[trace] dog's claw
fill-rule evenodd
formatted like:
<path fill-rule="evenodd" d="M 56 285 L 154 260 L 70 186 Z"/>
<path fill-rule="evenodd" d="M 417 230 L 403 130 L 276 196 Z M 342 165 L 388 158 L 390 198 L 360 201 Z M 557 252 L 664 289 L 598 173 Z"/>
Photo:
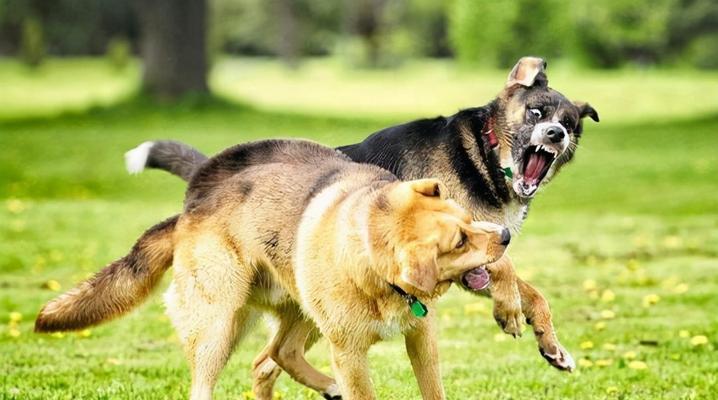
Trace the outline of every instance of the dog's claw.
<path fill-rule="evenodd" d="M 539 342 L 539 350 L 542 357 L 548 361 L 551 366 L 563 371 L 572 372 L 576 367 L 575 361 L 568 351 L 566 350 L 557 342 L 543 346 Z M 550 352 L 543 347 L 553 347 Z"/>

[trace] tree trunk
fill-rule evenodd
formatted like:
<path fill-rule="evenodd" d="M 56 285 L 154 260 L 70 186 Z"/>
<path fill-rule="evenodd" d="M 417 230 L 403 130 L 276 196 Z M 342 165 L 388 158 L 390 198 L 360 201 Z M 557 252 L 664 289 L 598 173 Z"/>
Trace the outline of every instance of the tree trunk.
<path fill-rule="evenodd" d="M 207 61 L 206 32 L 207 4 L 206 0 L 135 0 L 141 27 L 143 68 L 142 89 L 154 97 L 166 99 L 175 99 L 189 93 L 208 93 L 207 72 L 208 68 Z"/>
<path fill-rule="evenodd" d="M 300 34 L 297 13 L 297 7 L 296 0 L 274 0 L 274 11 L 277 16 L 279 33 L 277 47 L 278 53 L 281 59 L 291 68 L 295 68 L 298 66 Z"/>

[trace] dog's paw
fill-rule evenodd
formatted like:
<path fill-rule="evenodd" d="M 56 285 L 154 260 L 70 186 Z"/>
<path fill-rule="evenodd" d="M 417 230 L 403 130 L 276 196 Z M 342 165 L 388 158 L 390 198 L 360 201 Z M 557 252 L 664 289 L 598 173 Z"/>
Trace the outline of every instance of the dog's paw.
<path fill-rule="evenodd" d="M 342 397 L 339 391 L 338 385 L 336 383 L 332 383 L 322 394 L 323 398 L 327 400 L 342 400 Z"/>
<path fill-rule="evenodd" d="M 514 337 L 520 337 L 522 333 L 524 317 L 521 309 L 521 305 L 519 301 L 504 301 L 494 298 L 494 303 L 493 316 L 497 323 L 505 333 L 512 335 Z"/>
<path fill-rule="evenodd" d="M 539 338 L 538 342 L 539 346 L 539 351 L 543 358 L 546 359 L 549 364 L 558 369 L 563 371 L 572 372 L 576 367 L 574 359 L 562 345 L 558 341 L 555 337 L 550 336 L 546 338 Z"/>

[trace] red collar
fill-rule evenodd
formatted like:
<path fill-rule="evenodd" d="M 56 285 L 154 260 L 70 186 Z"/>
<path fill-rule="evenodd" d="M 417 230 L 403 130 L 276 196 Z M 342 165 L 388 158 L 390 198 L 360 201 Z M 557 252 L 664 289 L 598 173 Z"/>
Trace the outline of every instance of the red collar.
<path fill-rule="evenodd" d="M 495 149 L 499 144 L 497 137 L 494 131 L 494 120 L 491 116 L 488 120 L 484 126 L 482 133 L 484 135 L 487 137 L 489 145 L 491 149 Z"/>

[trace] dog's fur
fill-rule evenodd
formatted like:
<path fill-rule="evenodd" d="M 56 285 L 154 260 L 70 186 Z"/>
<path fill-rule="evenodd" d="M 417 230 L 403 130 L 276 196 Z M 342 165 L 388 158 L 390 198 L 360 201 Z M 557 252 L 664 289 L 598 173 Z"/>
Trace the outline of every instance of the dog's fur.
<path fill-rule="evenodd" d="M 332 398 L 361 399 L 373 397 L 365 355 L 372 344 L 394 333 L 402 332 L 424 398 L 443 399 L 436 348 L 433 301 L 449 287 L 451 280 L 480 265 L 491 263 L 503 255 L 509 234 L 498 224 L 473 222 L 471 215 L 445 196 L 446 190 L 437 180 L 427 179 L 404 182 L 378 166 L 354 163 L 336 151 L 305 141 L 262 141 L 234 147 L 209 160 L 195 173 L 187 193 L 184 212 L 147 231 L 127 256 L 109 265 L 93 278 L 47 304 L 35 321 L 38 332 L 79 329 L 117 316 L 129 310 L 148 294 L 171 262 L 175 277 L 165 296 L 168 312 L 182 340 L 192 372 L 192 399 L 210 398 L 215 382 L 235 346 L 260 310 L 272 312 L 280 322 L 276 335 L 260 359 L 271 357 L 296 380 Z M 304 346 L 316 338 L 316 326 L 330 340 L 336 382 L 312 368 L 303 358 Z M 423 300 L 430 310 L 427 319 L 412 317 L 405 300 L 390 284 Z M 495 284 L 514 279 L 508 271 L 493 270 Z"/>
<path fill-rule="evenodd" d="M 378 131 L 361 143 L 338 148 L 355 161 L 371 163 L 384 167 L 402 179 L 437 177 L 447 185 L 452 197 L 474 214 L 475 218 L 508 226 L 516 233 L 527 215 L 531 198 L 573 157 L 583 130 L 582 119 L 587 116 L 595 121 L 599 121 L 598 112 L 586 103 L 572 102 L 548 86 L 544 61 L 538 58 L 526 57 L 521 59 L 511 71 L 504 88 L 494 101 L 485 106 L 463 110 L 453 116 L 415 121 Z M 549 305 L 539 291 L 519 278 L 508 289 L 492 286 L 489 293 L 494 299 L 494 317 L 506 332 L 516 335 L 520 333 L 522 314 L 532 327 L 542 355 L 555 367 L 566 370 L 574 369 L 574 363 L 570 355 L 559 343 L 553 327 Z M 150 143 L 145 151 L 141 146 L 127 154 L 131 158 L 144 158 L 146 167 L 166 170 L 185 179 L 201 166 L 206 157 L 186 144 L 168 141 L 158 141 Z M 544 154 L 547 150 L 556 156 L 536 185 L 527 184 L 524 175 L 531 153 Z M 263 365 L 255 366 L 255 390 L 271 391 L 272 383 L 280 372 L 272 366 L 272 359 L 266 359 Z M 544 133 L 552 127 L 562 133 L 562 140 L 554 142 Z M 513 270 L 512 262 L 507 255 L 497 262 L 505 269 Z M 517 305 L 509 294 L 518 290 L 522 303 Z M 512 181 L 504 177 L 503 168 L 509 168 L 514 174 Z M 499 144 L 496 148 L 491 145 L 491 132 Z M 468 286 L 464 279 L 459 283 Z"/>

